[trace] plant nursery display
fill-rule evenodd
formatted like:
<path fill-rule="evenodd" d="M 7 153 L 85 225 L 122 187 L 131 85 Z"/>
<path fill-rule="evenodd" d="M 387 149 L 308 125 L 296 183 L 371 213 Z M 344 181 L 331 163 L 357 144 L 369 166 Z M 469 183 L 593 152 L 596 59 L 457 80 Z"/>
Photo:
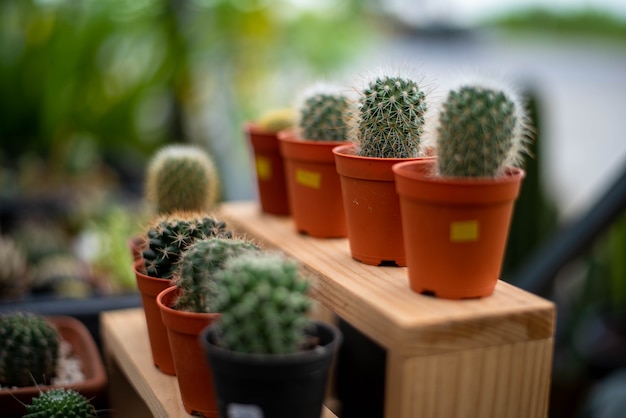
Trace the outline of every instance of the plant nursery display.
<path fill-rule="evenodd" d="M 337 169 L 340 176 L 351 256 L 362 263 L 374 265 L 387 264 L 406 265 L 402 234 L 399 200 L 395 189 L 392 165 L 410 159 L 424 158 L 428 155 L 422 142 L 426 122 L 427 102 L 427 93 L 419 83 L 408 77 L 388 75 L 371 78 L 359 92 L 359 97 L 349 112 L 349 125 L 348 138 L 353 144 L 336 147 L 333 151 L 335 156 Z"/>
<path fill-rule="evenodd" d="M 321 238 L 330 238 L 345 237 L 347 233 L 340 181 L 337 173 L 332 149 L 336 146 L 346 143 L 347 126 L 344 117 L 349 105 L 349 98 L 342 87 L 326 83 L 316 83 L 301 92 L 298 98 L 296 108 L 296 127 L 292 130 L 284 130 L 278 133 L 281 153 L 284 160 L 290 206 L 296 230 L 311 236 Z"/>
<path fill-rule="evenodd" d="M 439 114 L 436 143 L 437 161 L 405 162 L 394 167 L 397 189 L 400 196 L 410 286 L 414 291 L 452 299 L 473 298 L 491 295 L 499 278 L 514 202 L 518 195 L 524 171 L 516 167 L 521 163 L 525 140 L 528 136 L 527 119 L 522 104 L 513 90 L 486 82 L 464 83 L 458 88 L 450 90 Z"/>
<path fill-rule="evenodd" d="M 66 417 L 85 418 L 97 418 L 97 412 L 94 407 L 87 398 L 74 390 L 61 388 L 55 388 L 40 393 L 37 397 L 33 398 L 31 403 L 26 405 L 27 413 L 22 418 Z"/>
<path fill-rule="evenodd" d="M 319 418 L 325 394 L 330 365 L 341 340 L 340 332 L 333 326 L 309 320 L 307 314 L 312 302 L 307 295 L 308 282 L 300 277 L 297 263 L 278 254 L 267 253 L 245 254 L 231 259 L 224 268 L 217 273 L 218 294 L 214 310 L 221 313 L 219 320 L 202 332 L 201 338 L 213 374 L 220 412 L 220 416 L 238 416 L 245 413 L 276 418 Z"/>

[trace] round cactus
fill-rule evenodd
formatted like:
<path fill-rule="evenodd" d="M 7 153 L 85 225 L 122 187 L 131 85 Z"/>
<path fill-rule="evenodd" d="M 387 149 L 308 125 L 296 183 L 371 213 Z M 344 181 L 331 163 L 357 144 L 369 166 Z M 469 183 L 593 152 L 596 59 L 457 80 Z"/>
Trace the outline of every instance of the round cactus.
<path fill-rule="evenodd" d="M 159 150 L 148 164 L 146 183 L 146 198 L 155 208 L 158 213 L 171 213 L 177 211 L 186 211 L 207 212 L 213 207 L 218 199 L 219 191 L 219 182 L 217 170 L 211 156 L 199 147 L 188 145 L 170 145 Z"/>
<path fill-rule="evenodd" d="M 26 276 L 27 268 L 26 255 L 20 250 L 12 239 L 8 237 L 4 237 L 0 236 L 0 299 L 8 299 L 22 296 L 28 289 L 29 284 Z"/>
<path fill-rule="evenodd" d="M 31 405 L 26 405 L 27 413 L 23 418 L 63 418 L 67 417 L 84 418 L 96 418 L 97 414 L 95 409 L 88 399 L 79 393 L 71 389 L 59 388 L 54 388 L 45 392 L 41 392 L 38 397 L 33 398 Z"/>
<path fill-rule="evenodd" d="M 177 271 L 176 285 L 180 290 L 179 296 L 175 303 L 175 309 L 199 313 L 210 312 L 210 302 L 217 297 L 217 286 L 214 274 L 222 268 L 228 259 L 248 251 L 255 251 L 259 249 L 254 243 L 242 239 L 214 238 L 209 238 L 204 240 L 197 241 L 184 252 Z"/>
<path fill-rule="evenodd" d="M 303 91 L 299 98 L 297 107 L 298 111 L 296 124 L 299 137 L 306 140 L 321 141 L 345 141 L 347 136 L 347 125 L 345 120 L 345 116 L 349 106 L 349 100 L 340 87 L 328 84 L 318 83 Z"/>
<path fill-rule="evenodd" d="M 222 313 L 218 325 L 218 333 L 222 347 L 236 352 L 268 354 L 292 353 L 300 349 L 305 341 L 304 331 L 309 322 L 306 314 L 312 304 L 307 294 L 308 282 L 299 277 L 298 264 L 279 255 L 270 253 L 242 254 L 230 260 L 225 268 L 217 272 L 218 294 L 213 311 Z"/>
<path fill-rule="evenodd" d="M 142 253 L 146 272 L 149 276 L 164 279 L 171 279 L 176 269 L 176 265 L 186 248 L 197 240 L 214 237 L 232 238 L 232 232 L 226 229 L 226 223 L 211 216 L 189 213 L 177 213 L 160 217 L 147 232 L 147 246 Z"/>
<path fill-rule="evenodd" d="M 526 120 L 518 100 L 510 93 L 500 89 L 471 85 L 465 85 L 449 92 L 440 112 L 437 134 L 437 166 L 439 175 L 455 177 L 495 177 L 502 173 L 506 166 L 518 164 L 523 146 L 524 125 Z"/>
<path fill-rule="evenodd" d="M 412 158 L 421 156 L 421 142 L 425 127 L 425 114 L 427 110 L 426 94 L 415 81 L 407 78 L 385 76 L 375 78 L 362 91 L 354 109 L 350 110 L 349 118 L 350 122 L 349 139 L 357 144 L 360 156 L 383 158 Z"/>
<path fill-rule="evenodd" d="M 295 118 L 293 109 L 285 108 L 281 109 L 270 110 L 259 118 L 256 122 L 256 126 L 260 129 L 267 132 L 276 132 L 293 127 Z"/>
<path fill-rule="evenodd" d="M 12 313 L 0 315 L 0 339 L 2 343 L 0 349 L 0 386 L 19 387 L 32 386 L 36 384 L 48 384 L 55 375 L 60 345 L 60 337 L 55 327 L 42 316 L 28 313 Z"/>

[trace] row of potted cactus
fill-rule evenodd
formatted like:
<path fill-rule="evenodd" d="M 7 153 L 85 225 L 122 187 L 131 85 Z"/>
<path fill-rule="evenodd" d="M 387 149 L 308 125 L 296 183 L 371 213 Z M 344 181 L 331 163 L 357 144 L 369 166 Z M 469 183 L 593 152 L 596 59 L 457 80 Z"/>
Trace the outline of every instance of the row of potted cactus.
<path fill-rule="evenodd" d="M 455 299 L 487 296 L 492 293 L 499 277 L 514 202 L 519 192 L 524 173 L 520 167 L 526 142 L 530 135 L 528 119 L 518 95 L 511 87 L 488 80 L 476 79 L 462 82 L 447 92 L 442 102 L 436 104 L 422 82 L 410 77 L 393 73 L 374 76 L 353 92 L 317 85 L 301 92 L 292 128 L 275 133 L 274 140 L 285 163 L 286 198 L 297 230 L 314 237 L 325 238 L 348 236 L 351 257 L 365 264 L 408 266 L 409 285 L 415 292 Z M 259 191 L 270 188 L 269 177 L 257 175 Z M 246 125 L 250 139 L 259 133 L 254 125 Z M 262 205 L 261 210 L 271 214 L 286 214 L 273 212 Z"/>

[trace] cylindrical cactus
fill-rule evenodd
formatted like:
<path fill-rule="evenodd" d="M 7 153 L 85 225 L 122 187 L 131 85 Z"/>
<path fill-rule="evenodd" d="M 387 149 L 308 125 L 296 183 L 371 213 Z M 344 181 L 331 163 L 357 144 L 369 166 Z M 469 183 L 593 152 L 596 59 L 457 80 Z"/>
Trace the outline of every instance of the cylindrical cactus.
<path fill-rule="evenodd" d="M 296 126 L 298 136 L 303 139 L 317 141 L 346 141 L 347 135 L 347 126 L 345 118 L 349 105 L 349 100 L 346 94 L 339 86 L 323 83 L 317 83 L 304 90 L 298 98 L 297 103 L 297 119 Z"/>
<path fill-rule="evenodd" d="M 26 256 L 15 243 L 12 238 L 0 236 L 0 299 L 8 299 L 22 296 L 28 289 L 27 267 Z"/>
<path fill-rule="evenodd" d="M 255 251 L 259 249 L 253 242 L 235 238 L 210 238 L 194 242 L 183 254 L 176 275 L 176 286 L 180 289 L 180 293 L 175 303 L 175 309 L 199 313 L 210 312 L 210 301 L 217 297 L 217 286 L 215 278 L 215 273 L 225 266 L 226 261 L 232 257 L 240 255 L 248 251 Z"/>
<path fill-rule="evenodd" d="M 26 405 L 27 413 L 23 418 L 63 418 L 67 417 L 82 418 L 96 418 L 97 414 L 95 409 L 88 399 L 79 393 L 71 389 L 59 388 L 54 388 L 44 392 L 40 392 L 39 396 L 33 399 L 30 405 Z"/>
<path fill-rule="evenodd" d="M 414 158 L 422 155 L 421 144 L 426 122 L 425 115 L 427 110 L 426 93 L 420 87 L 417 82 L 408 78 L 384 76 L 375 78 L 359 93 L 360 97 L 354 108 L 350 110 L 348 116 L 350 125 L 349 134 L 349 139 L 357 144 L 360 156 L 383 158 Z"/>
<path fill-rule="evenodd" d="M 307 294 L 308 282 L 299 276 L 297 263 L 280 255 L 271 253 L 250 253 L 230 259 L 225 268 L 216 273 L 218 286 L 218 294 L 213 311 L 222 313 L 218 323 L 218 333 L 220 342 L 224 348 L 237 352 L 270 354 L 291 353 L 300 349 L 305 341 L 305 330 L 309 322 L 306 314 L 312 303 Z"/>
<path fill-rule="evenodd" d="M 267 132 L 276 132 L 293 127 L 295 118 L 293 109 L 289 108 L 284 108 L 282 109 L 274 109 L 267 112 L 258 119 L 256 121 L 256 126 L 260 129 Z"/>
<path fill-rule="evenodd" d="M 194 241 L 212 237 L 232 238 L 232 232 L 226 229 L 226 223 L 212 216 L 190 213 L 176 213 L 171 215 L 160 217 L 147 232 L 147 246 L 143 251 L 144 266 L 148 275 L 152 277 L 171 279 L 182 254 Z"/>
<path fill-rule="evenodd" d="M 526 117 L 518 99 L 510 92 L 497 88 L 485 87 L 478 85 L 465 85 L 450 91 L 440 111 L 436 145 L 438 174 L 442 176 L 461 177 L 495 177 L 502 173 L 506 166 L 519 164 L 521 152 L 524 148 L 524 136 L 526 132 Z"/>
<path fill-rule="evenodd" d="M 158 213 L 171 213 L 177 211 L 186 211 L 207 212 L 212 208 L 218 199 L 219 191 L 219 178 L 214 162 L 210 155 L 201 148 L 190 145 L 169 145 L 159 150 L 148 164 L 146 182 L 146 198 L 154 207 Z"/>
<path fill-rule="evenodd" d="M 49 384 L 51 379 L 55 376 L 60 344 L 60 337 L 56 328 L 43 317 L 29 313 L 12 313 L 0 315 L 0 356 L 0 385 L 10 387 L 19 387 L 32 386 L 36 384 Z"/>

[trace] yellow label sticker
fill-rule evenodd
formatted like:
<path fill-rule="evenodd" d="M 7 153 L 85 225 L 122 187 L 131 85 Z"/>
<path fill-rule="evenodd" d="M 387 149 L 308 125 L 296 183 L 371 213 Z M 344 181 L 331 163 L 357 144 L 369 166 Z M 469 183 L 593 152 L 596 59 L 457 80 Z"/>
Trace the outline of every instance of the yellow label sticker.
<path fill-rule="evenodd" d="M 450 242 L 470 242 L 477 241 L 479 237 L 479 225 L 477 220 L 470 220 L 468 221 L 462 221 L 452 222 L 450 225 Z"/>
<path fill-rule="evenodd" d="M 258 179 L 266 181 L 272 179 L 272 168 L 271 161 L 267 158 L 260 156 L 256 157 L 256 170 Z"/>
<path fill-rule="evenodd" d="M 305 186 L 316 189 L 319 189 L 321 184 L 321 174 L 316 172 L 306 171 L 308 170 L 296 169 L 296 182 Z"/>

